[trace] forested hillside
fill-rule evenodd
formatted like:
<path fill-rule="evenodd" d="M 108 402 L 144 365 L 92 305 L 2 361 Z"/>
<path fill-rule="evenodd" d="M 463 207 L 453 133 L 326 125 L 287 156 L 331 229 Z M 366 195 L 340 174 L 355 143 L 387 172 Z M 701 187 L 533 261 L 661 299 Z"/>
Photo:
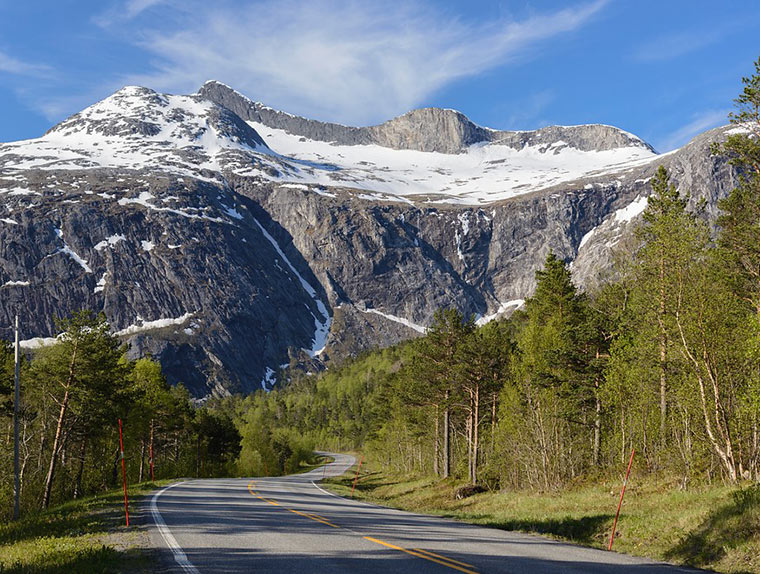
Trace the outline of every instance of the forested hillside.
<path fill-rule="evenodd" d="M 736 126 L 724 145 L 714 148 L 745 173 L 739 186 L 720 204 L 721 214 L 714 229 L 697 210 L 689 210 L 689 193 L 679 193 L 662 167 L 651 180 L 652 193 L 633 243 L 619 246 L 616 273 L 595 292 L 580 292 L 573 283 L 571 269 L 551 252 L 536 275 L 537 289 L 524 307 L 509 318 L 480 327 L 454 310 L 441 310 L 425 338 L 362 356 L 322 376 L 298 375 L 286 388 L 218 404 L 239 422 L 242 436 L 241 473 L 291 471 L 299 453 L 313 447 L 362 448 L 390 468 L 464 478 L 496 488 L 556 489 L 580 477 L 620 468 L 635 447 L 649 472 L 677 477 L 684 487 L 694 482 L 760 480 L 760 187 L 760 60 L 755 75 L 746 79 L 731 120 Z"/>
<path fill-rule="evenodd" d="M 210 476 L 233 473 L 233 463 L 239 451 L 239 435 L 231 420 L 210 410 L 193 406 L 189 394 L 182 386 L 170 387 L 162 376 L 160 364 L 148 358 L 130 361 L 125 358 L 125 349 L 102 315 L 82 312 L 59 322 L 59 342 L 36 352 L 30 361 L 24 360 L 21 366 L 20 454 L 21 512 L 25 514 L 67 500 L 118 487 L 122 482 L 118 420 L 122 419 L 128 483 L 181 476 Z M 1 388 L 0 435 L 0 519 L 9 518 L 13 509 L 13 396 L 14 358 L 12 346 L 5 341 L 0 348 Z"/>

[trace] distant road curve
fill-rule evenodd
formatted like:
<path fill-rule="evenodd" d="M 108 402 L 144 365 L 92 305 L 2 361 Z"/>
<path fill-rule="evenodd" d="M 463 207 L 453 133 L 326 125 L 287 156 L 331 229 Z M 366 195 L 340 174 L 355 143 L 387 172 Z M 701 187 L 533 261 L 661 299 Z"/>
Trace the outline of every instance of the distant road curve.
<path fill-rule="evenodd" d="M 317 483 L 324 476 L 339 476 L 354 464 L 355 459 L 349 455 L 325 453 L 336 459 L 328 465 L 304 474 L 272 478 L 236 479 L 199 479 L 175 484 L 157 492 L 150 498 L 151 542 L 163 553 L 168 571 L 190 574 L 270 572 L 286 574 L 327 573 L 504 573 L 573 573 L 636 574 L 690 572 L 697 571 L 600 550 L 584 548 L 535 536 L 469 525 L 448 520 L 389 509 L 338 497 L 321 489 Z"/>

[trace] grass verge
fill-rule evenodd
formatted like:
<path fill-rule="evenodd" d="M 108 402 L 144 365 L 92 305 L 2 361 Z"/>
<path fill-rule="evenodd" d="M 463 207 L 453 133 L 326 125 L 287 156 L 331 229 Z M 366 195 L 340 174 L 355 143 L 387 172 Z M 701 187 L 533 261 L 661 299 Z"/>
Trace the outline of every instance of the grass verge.
<path fill-rule="evenodd" d="M 155 566 L 154 557 L 147 551 L 147 533 L 143 527 L 146 523 L 141 500 L 157 487 L 173 481 L 154 482 L 130 486 L 128 492 L 130 503 L 130 528 L 125 526 L 123 490 L 117 490 L 68 502 L 45 511 L 23 517 L 19 521 L 0 524 L 0 573 L 4 574 L 101 573 L 122 572 L 135 573 L 152 572 Z"/>
<path fill-rule="evenodd" d="M 304 461 L 301 462 L 299 468 L 292 474 L 300 474 L 312 471 L 321 467 L 334 461 L 333 457 L 321 455 L 318 455 L 308 462 Z"/>
<path fill-rule="evenodd" d="M 760 485 L 739 489 L 723 486 L 713 486 L 684 491 L 662 481 L 632 477 L 626 493 L 614 544 L 615 551 L 735 574 L 760 574 Z M 481 493 L 462 500 L 455 500 L 454 492 L 461 482 L 387 474 L 372 467 L 363 466 L 357 482 L 354 498 L 405 510 L 441 516 L 490 527 L 541 534 L 583 545 L 601 548 L 607 547 L 620 492 L 620 483 L 611 481 L 592 485 L 579 486 L 556 493 L 517 492 Z M 337 494 L 349 497 L 356 472 L 355 467 L 341 477 L 324 481 L 324 485 Z"/>

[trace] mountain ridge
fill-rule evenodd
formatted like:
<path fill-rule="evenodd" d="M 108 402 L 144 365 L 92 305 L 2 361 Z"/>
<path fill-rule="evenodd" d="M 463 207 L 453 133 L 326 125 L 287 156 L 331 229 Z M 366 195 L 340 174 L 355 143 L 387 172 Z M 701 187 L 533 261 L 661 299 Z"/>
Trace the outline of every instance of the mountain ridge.
<path fill-rule="evenodd" d="M 614 142 L 619 144 L 634 142 L 654 152 L 654 148 L 640 138 L 622 129 L 604 124 L 584 124 L 573 126 L 549 126 L 535 130 L 501 130 L 477 125 L 459 110 L 430 107 L 415 109 L 376 125 L 361 127 L 318 121 L 287 113 L 250 99 L 227 85 L 211 79 L 199 89 L 198 94 L 233 111 L 242 118 L 251 121 L 257 121 L 269 127 L 285 129 L 290 133 L 319 141 L 349 145 L 365 145 L 374 144 L 395 149 L 407 149 L 426 152 L 461 153 L 467 146 L 479 143 L 501 143 L 514 147 L 527 145 L 531 141 L 544 139 L 542 134 L 562 135 L 594 130 L 604 132 L 609 131 L 611 141 L 596 149 L 610 149 Z M 443 126 L 443 134 L 450 137 L 423 142 L 405 142 L 399 139 L 396 126 L 400 125 L 405 128 L 406 124 L 419 125 L 431 121 Z M 585 138 L 583 150 L 590 151 L 589 140 Z"/>
<path fill-rule="evenodd" d="M 371 346 L 385 346 L 420 334 L 440 307 L 455 307 L 464 313 L 491 319 L 510 312 L 533 291 L 534 273 L 550 248 L 572 263 L 575 279 L 589 288 L 609 269 L 615 246 L 625 243 L 650 192 L 648 181 L 659 163 L 666 164 L 679 188 L 691 188 L 694 201 L 705 198 L 709 216 L 737 179 L 729 164 L 709 152 L 710 143 L 725 136 L 725 127 L 702 135 L 677 151 L 661 155 L 627 132 L 593 124 L 574 134 L 576 142 L 564 141 L 570 127 L 513 133 L 514 143 L 478 142 L 457 153 L 400 149 L 371 144 L 339 144 L 311 139 L 243 117 L 251 103 L 245 96 L 223 91 L 233 109 L 199 95 L 175 96 L 129 86 L 55 126 L 42 138 L 0 145 L 0 336 L 9 337 L 10 318 L 21 301 L 28 310 L 24 339 L 55 337 L 53 318 L 83 308 L 101 310 L 129 345 L 131 357 L 150 353 L 161 361 L 171 383 L 184 382 L 196 397 L 271 388 L 285 364 L 311 371 Z M 391 126 L 386 139 L 407 137 L 420 146 L 467 141 L 465 115 L 445 110 L 440 117 L 456 124 L 431 140 L 439 112 L 412 112 Z M 585 152 L 594 142 L 625 147 Z M 428 118 L 434 127 L 416 125 L 408 119 Z M 277 121 L 296 117 L 278 111 Z"/>

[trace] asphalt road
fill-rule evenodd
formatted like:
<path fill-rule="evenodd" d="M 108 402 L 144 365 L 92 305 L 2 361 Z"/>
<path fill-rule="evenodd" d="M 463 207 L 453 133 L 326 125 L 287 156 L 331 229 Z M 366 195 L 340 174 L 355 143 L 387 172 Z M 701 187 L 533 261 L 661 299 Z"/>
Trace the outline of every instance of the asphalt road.
<path fill-rule="evenodd" d="M 456 572 L 501 573 L 590 573 L 629 574 L 691 572 L 695 571 L 619 554 L 562 543 L 536 536 L 468 525 L 444 519 L 393 510 L 337 497 L 321 489 L 317 483 L 323 476 L 339 476 L 354 463 L 353 457 L 336 454 L 334 463 L 305 474 L 274 478 L 195 480 L 179 483 L 157 492 L 150 500 L 151 538 L 155 546 L 164 550 L 166 566 L 172 571 L 192 574 L 210 572 L 337 573 L 391 573 L 452 574 Z"/>

